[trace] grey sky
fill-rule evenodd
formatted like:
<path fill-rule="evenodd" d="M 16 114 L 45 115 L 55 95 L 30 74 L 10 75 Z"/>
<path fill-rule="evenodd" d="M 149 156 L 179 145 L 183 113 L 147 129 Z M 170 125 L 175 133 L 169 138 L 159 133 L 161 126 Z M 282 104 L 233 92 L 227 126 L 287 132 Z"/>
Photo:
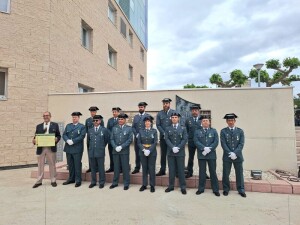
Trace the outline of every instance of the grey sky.
<path fill-rule="evenodd" d="M 204 0 L 192 1 L 175 0 L 177 1 L 165 0 L 161 1 L 149 0 L 149 39 L 148 62 L 148 89 L 172 89 L 181 88 L 188 83 L 199 85 L 209 84 L 209 77 L 214 73 L 228 72 L 221 74 L 225 80 L 229 78 L 229 73 L 235 69 L 241 69 L 246 75 L 251 69 L 253 64 L 262 63 L 272 58 L 277 58 L 281 60 L 287 57 L 300 57 L 300 28 L 298 24 L 300 20 L 300 5 L 298 0 L 244 0 L 208 1 Z M 300 93 L 300 82 L 294 83 L 295 88 L 294 93 Z M 300 74 L 299 68 L 295 73 Z"/>

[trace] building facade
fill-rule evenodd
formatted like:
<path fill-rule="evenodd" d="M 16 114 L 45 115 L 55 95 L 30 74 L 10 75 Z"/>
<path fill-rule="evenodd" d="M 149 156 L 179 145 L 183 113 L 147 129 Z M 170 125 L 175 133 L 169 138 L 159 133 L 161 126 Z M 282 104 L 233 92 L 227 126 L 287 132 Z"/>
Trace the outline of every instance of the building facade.
<path fill-rule="evenodd" d="M 48 109 L 48 93 L 63 93 L 96 92 L 120 90 L 142 90 L 147 88 L 147 31 L 142 36 L 139 30 L 130 19 L 130 14 L 125 14 L 120 2 L 114 0 L 92 1 L 79 0 L 67 1 L 37 0 L 0 0 L 0 118 L 0 166 L 10 166 L 36 163 L 34 147 L 31 142 L 35 129 L 36 124 L 42 122 L 42 113 Z M 144 8 L 138 7 L 138 1 L 133 1 L 135 16 L 140 15 L 147 16 L 147 12 L 138 10 L 147 10 L 147 1 Z M 144 28 L 147 29 L 147 18 L 143 17 Z M 95 101 L 95 105 L 102 105 Z"/>

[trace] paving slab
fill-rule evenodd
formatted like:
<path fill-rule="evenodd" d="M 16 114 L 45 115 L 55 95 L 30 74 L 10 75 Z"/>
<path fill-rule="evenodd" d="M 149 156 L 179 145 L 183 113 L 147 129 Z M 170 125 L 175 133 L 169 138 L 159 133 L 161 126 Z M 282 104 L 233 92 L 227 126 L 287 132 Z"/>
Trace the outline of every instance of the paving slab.
<path fill-rule="evenodd" d="M 165 187 L 156 187 L 156 193 L 150 193 L 149 188 L 143 192 L 139 192 L 140 185 L 130 185 L 129 191 L 124 191 L 122 183 L 114 190 L 109 189 L 110 183 L 106 183 L 104 188 L 100 190 L 97 186 L 92 189 L 88 188 L 89 182 L 83 182 L 81 187 L 75 188 L 73 184 L 65 186 L 61 185 L 63 181 L 59 179 L 57 188 L 52 187 L 49 180 L 44 180 L 43 185 L 36 189 L 32 189 L 35 179 L 30 177 L 32 168 L 24 169 L 0 171 L 0 210 L 1 214 L 0 224 L 19 225 L 37 225 L 45 224 L 49 225 L 110 224 L 114 225 L 123 224 L 136 225 L 170 224 L 229 225 L 233 224 L 246 225 L 258 225 L 265 224 L 280 225 L 285 224 L 300 225 L 300 195 L 269 193 L 247 192 L 247 198 L 240 197 L 236 191 L 231 191 L 227 197 L 223 196 L 215 197 L 209 189 L 199 196 L 195 195 L 196 188 L 187 188 L 187 195 L 182 195 L 179 188 L 175 188 L 175 191 L 168 193 L 164 192 Z"/>

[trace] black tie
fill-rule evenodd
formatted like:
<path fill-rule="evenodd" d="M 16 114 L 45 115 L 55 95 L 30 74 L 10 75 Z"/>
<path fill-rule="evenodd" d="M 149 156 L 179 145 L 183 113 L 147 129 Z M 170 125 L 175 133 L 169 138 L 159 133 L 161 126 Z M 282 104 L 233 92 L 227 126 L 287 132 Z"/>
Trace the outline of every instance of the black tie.
<path fill-rule="evenodd" d="M 205 128 L 205 132 L 207 132 L 207 128 Z"/>
<path fill-rule="evenodd" d="M 233 128 L 230 129 L 231 131 L 232 134 L 234 130 Z"/>
<path fill-rule="evenodd" d="M 194 118 L 194 122 L 197 122 L 197 118 Z"/>
<path fill-rule="evenodd" d="M 96 127 L 96 133 L 98 131 L 98 127 Z"/>
<path fill-rule="evenodd" d="M 173 129 L 176 129 L 176 125 L 172 126 L 175 128 Z"/>

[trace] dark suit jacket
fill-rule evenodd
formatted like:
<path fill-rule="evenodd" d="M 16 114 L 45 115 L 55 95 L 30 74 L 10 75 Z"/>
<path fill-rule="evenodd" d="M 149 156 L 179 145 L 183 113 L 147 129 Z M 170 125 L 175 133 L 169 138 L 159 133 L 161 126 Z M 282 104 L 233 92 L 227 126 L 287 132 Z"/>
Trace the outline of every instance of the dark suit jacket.
<path fill-rule="evenodd" d="M 54 122 L 50 122 L 49 133 L 49 134 L 53 134 L 54 133 L 57 140 L 56 144 L 58 143 L 61 138 L 61 134 L 60 133 L 58 124 Z M 45 123 L 41 123 L 36 126 L 36 130 L 35 134 L 44 134 L 44 128 L 43 124 Z M 42 147 L 37 147 L 36 154 L 39 155 L 42 153 Z M 57 150 L 56 145 L 52 147 L 51 146 L 51 151 L 54 152 L 58 151 Z"/>

